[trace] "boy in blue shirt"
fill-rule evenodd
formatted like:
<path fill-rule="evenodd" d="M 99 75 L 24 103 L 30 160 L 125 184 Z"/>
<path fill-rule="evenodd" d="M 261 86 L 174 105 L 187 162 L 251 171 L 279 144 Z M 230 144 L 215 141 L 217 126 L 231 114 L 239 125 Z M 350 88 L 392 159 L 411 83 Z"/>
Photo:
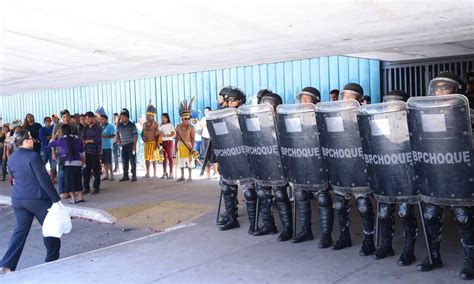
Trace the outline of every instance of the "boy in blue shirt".
<path fill-rule="evenodd" d="M 102 180 L 109 180 L 109 172 L 110 174 L 110 180 L 112 181 L 114 180 L 112 162 L 112 157 L 113 141 L 115 137 L 115 128 L 113 125 L 108 123 L 108 118 L 106 114 L 100 115 L 101 126 L 103 131 L 102 134 L 102 149 L 103 147 L 102 156 L 102 162 L 104 166 L 105 172 L 105 176 Z"/>

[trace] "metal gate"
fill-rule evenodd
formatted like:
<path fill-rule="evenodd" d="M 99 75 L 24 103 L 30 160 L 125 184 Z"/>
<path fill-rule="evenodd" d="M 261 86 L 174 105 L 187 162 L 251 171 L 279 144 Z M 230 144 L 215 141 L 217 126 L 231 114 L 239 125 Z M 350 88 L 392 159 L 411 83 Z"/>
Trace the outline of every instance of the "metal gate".
<path fill-rule="evenodd" d="M 462 56 L 412 61 L 398 62 L 382 62 L 382 70 L 381 74 L 382 80 L 382 91 L 383 95 L 387 94 L 389 91 L 397 89 L 405 91 L 411 96 L 425 96 L 430 80 L 434 78 L 438 73 L 445 71 L 449 71 L 461 76 L 470 71 L 474 71 L 474 55 Z"/>

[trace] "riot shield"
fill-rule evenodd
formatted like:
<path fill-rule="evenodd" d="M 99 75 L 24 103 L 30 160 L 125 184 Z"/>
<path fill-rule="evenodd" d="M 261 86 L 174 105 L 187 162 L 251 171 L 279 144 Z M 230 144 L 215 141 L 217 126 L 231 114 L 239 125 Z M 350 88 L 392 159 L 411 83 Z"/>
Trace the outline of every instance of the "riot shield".
<path fill-rule="evenodd" d="M 277 108 L 277 127 L 284 172 L 286 177 L 293 188 L 298 189 L 298 188 L 313 191 L 327 190 L 328 186 L 327 175 L 321 152 L 317 127 L 316 123 L 315 104 L 289 104 L 287 105 L 279 105 Z"/>
<path fill-rule="evenodd" d="M 238 115 L 244 143 L 246 147 L 254 179 L 257 184 L 264 186 L 282 186 L 288 184 L 284 175 L 281 160 L 278 140 L 276 132 L 274 113 L 271 105 L 263 104 L 250 106 L 243 106 L 238 109 Z"/>
<path fill-rule="evenodd" d="M 219 172 L 223 180 L 229 184 L 234 185 L 251 183 L 253 182 L 251 169 L 243 141 L 242 134 L 238 120 L 237 109 L 229 108 L 209 112 L 206 116 L 207 125 L 214 151 L 219 167 Z"/>
<path fill-rule="evenodd" d="M 371 192 L 370 185 L 367 176 L 367 172 L 365 163 L 363 156 L 357 121 L 357 110 L 359 106 L 358 102 L 354 100 L 347 100 L 346 101 L 324 102 L 316 104 L 316 117 L 322 153 L 328 174 L 329 181 L 334 190 L 341 193 L 367 194 Z"/>
<path fill-rule="evenodd" d="M 415 203 L 419 201 L 418 193 L 416 193 L 414 167 L 409 135 L 406 110 L 406 103 L 398 101 L 392 102 L 368 105 L 360 107 L 358 113 L 358 122 L 364 158 L 368 172 L 368 178 L 377 200 L 382 202 L 391 203 L 397 203 L 402 202 Z"/>
<path fill-rule="evenodd" d="M 426 202 L 440 205 L 455 206 L 474 206 L 474 171 L 472 165 L 473 152 L 472 145 L 472 133 L 468 100 L 464 95 L 446 95 L 444 96 L 416 97 L 408 99 L 408 123 L 415 167 L 416 181 L 420 191 L 420 199 Z"/>

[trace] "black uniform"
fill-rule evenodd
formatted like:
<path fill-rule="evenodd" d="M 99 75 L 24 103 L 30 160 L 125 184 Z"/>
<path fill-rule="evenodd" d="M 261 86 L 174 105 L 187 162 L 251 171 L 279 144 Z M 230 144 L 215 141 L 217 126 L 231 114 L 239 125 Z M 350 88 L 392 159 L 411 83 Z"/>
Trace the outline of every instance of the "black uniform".
<path fill-rule="evenodd" d="M 375 251 L 374 237 L 375 227 L 375 218 L 374 209 L 371 200 L 372 194 L 368 193 L 361 193 L 359 194 L 353 194 L 356 201 L 356 205 L 363 222 L 363 226 L 364 240 L 359 254 L 362 256 L 367 256 L 373 254 Z M 333 248 L 335 251 L 352 245 L 349 227 L 350 223 L 349 214 L 350 211 L 349 202 L 351 194 L 339 192 L 335 190 L 336 195 L 334 205 L 341 230 L 340 238 L 334 243 Z M 340 100 L 355 100 L 361 103 L 363 99 L 363 88 L 359 84 L 353 83 L 348 83 L 340 93 Z"/>
<path fill-rule="evenodd" d="M 332 239 L 331 235 L 333 227 L 334 217 L 333 201 L 329 191 L 332 189 L 330 188 L 325 191 L 314 191 L 299 189 L 295 189 L 296 211 L 297 218 L 300 225 L 300 230 L 292 242 L 297 243 L 314 239 L 311 227 L 311 218 L 312 214 L 311 209 L 311 198 L 314 193 L 319 206 L 320 226 L 322 234 L 321 239 L 318 245 L 319 248 L 326 248 L 332 245 Z M 312 103 L 315 104 L 320 101 L 320 92 L 316 88 L 310 87 L 304 87 L 298 96 L 298 100 L 302 102 L 302 96 L 308 96 L 312 98 Z"/>
<path fill-rule="evenodd" d="M 375 259 L 382 259 L 394 255 L 394 251 L 392 247 L 392 241 L 394 233 L 395 223 L 395 209 L 397 209 L 398 216 L 401 218 L 404 232 L 404 249 L 397 263 L 401 266 L 409 265 L 415 261 L 414 249 L 417 233 L 417 223 L 415 215 L 415 209 L 413 204 L 407 202 L 391 203 L 379 201 L 378 220 L 380 225 L 381 239 L 380 245 L 374 254 Z M 402 101 L 407 102 L 408 96 L 404 91 L 398 90 L 393 90 L 386 95 L 383 99 L 384 102 Z"/>
<path fill-rule="evenodd" d="M 237 219 L 237 199 L 238 185 L 232 185 L 226 182 L 221 177 L 220 183 L 222 195 L 224 200 L 225 212 L 223 218 L 216 224 L 221 225 L 220 230 L 227 230 L 239 227 L 241 227 Z M 250 224 L 248 232 L 249 234 L 253 234 L 255 230 L 256 217 L 257 197 L 256 189 L 254 184 L 248 184 L 242 187 L 244 194 Z M 224 95 L 225 100 L 229 103 L 229 101 L 241 101 L 239 106 L 245 104 L 246 95 L 239 89 L 230 87 L 226 87 L 221 90 L 220 95 Z"/>
<path fill-rule="evenodd" d="M 257 196 L 259 200 L 259 208 L 262 215 L 263 226 L 253 233 L 257 236 L 277 233 L 277 230 L 271 209 L 274 203 L 274 201 L 282 224 L 282 232 L 277 239 L 280 241 L 286 241 L 292 238 L 293 231 L 292 226 L 292 218 L 291 203 L 288 194 L 289 185 L 283 186 L 269 186 L 257 185 Z M 282 100 L 280 96 L 266 89 L 259 91 L 257 95 L 259 105 L 263 103 L 271 105 L 274 109 L 280 104 L 282 104 Z"/>
<path fill-rule="evenodd" d="M 433 263 L 430 262 L 427 256 L 423 262 L 417 265 L 418 271 L 429 271 L 443 266 L 440 253 L 440 246 L 444 215 L 442 206 L 436 204 L 425 202 L 423 205 L 423 217 L 426 224 L 427 234 L 429 245 L 429 249 Z M 451 210 L 460 229 L 461 237 L 461 244 L 464 249 L 464 265 L 460 273 L 460 278 L 465 280 L 474 279 L 474 207 L 472 206 L 451 206 Z M 462 82 L 458 76 L 449 72 L 443 72 L 430 82 L 428 94 L 436 96 L 443 95 L 455 94 L 462 89 Z"/>

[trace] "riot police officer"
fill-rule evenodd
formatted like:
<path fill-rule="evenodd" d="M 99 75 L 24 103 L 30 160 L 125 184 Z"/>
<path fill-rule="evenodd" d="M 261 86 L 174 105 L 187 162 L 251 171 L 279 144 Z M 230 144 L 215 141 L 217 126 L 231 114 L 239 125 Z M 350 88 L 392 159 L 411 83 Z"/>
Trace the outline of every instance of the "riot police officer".
<path fill-rule="evenodd" d="M 314 239 L 311 227 L 311 203 L 310 199 L 313 192 L 306 190 L 295 190 L 295 197 L 297 205 L 296 208 L 296 217 L 300 225 L 300 229 L 293 241 L 295 243 L 299 243 L 308 240 Z M 320 224 L 321 231 L 322 233 L 320 241 L 318 245 L 319 248 L 326 248 L 332 245 L 332 239 L 331 235 L 333 226 L 334 214 L 333 204 L 331 196 L 329 193 L 330 187 L 328 190 L 322 191 L 318 191 L 316 194 L 316 198 L 319 206 Z M 313 87 L 305 87 L 298 95 L 298 99 L 300 103 L 308 103 L 317 104 L 320 100 L 320 94 L 319 90 Z"/>
<path fill-rule="evenodd" d="M 423 217 L 426 224 L 427 235 L 429 244 L 429 250 L 432 261 L 427 256 L 421 263 L 417 265 L 417 270 L 422 271 L 429 271 L 443 266 L 440 253 L 440 248 L 443 220 L 443 207 L 435 204 L 426 202 L 423 207 Z M 464 264 L 460 274 L 460 278 L 465 280 L 474 279 L 474 215 L 473 210 L 474 208 L 471 203 L 469 206 L 450 206 L 456 221 L 460 228 L 461 237 L 461 241 L 464 251 Z M 429 83 L 428 96 L 439 96 L 455 94 L 459 92 L 462 87 L 462 82 L 458 76 L 450 72 L 442 72 Z"/>
<path fill-rule="evenodd" d="M 240 227 L 236 214 L 237 210 L 237 185 L 230 185 L 221 179 L 220 183 L 221 187 L 221 191 L 223 196 L 225 209 L 225 215 L 218 225 L 222 225 L 219 230 L 227 230 Z M 254 186 L 248 186 L 244 188 L 244 196 L 246 200 L 246 204 L 250 226 L 248 232 L 249 234 L 253 234 L 255 230 L 257 193 Z M 232 87 L 228 87 L 224 89 L 225 103 L 228 108 L 237 108 L 246 103 L 246 97 L 242 90 Z"/>
<path fill-rule="evenodd" d="M 371 194 L 361 193 L 354 194 L 358 211 L 363 223 L 364 240 L 359 255 L 366 256 L 373 254 L 375 252 L 374 235 L 374 228 L 375 218 L 373 206 L 371 200 Z M 350 194 L 339 192 L 335 189 L 335 202 L 334 206 L 337 215 L 341 230 L 340 238 L 334 243 L 333 248 L 335 250 L 339 250 L 352 245 L 349 227 L 350 221 L 349 216 L 350 208 L 349 206 Z M 364 96 L 363 87 L 356 83 L 348 83 L 340 93 L 340 99 L 345 101 L 348 100 L 355 100 L 362 104 Z M 359 173 L 356 172 L 347 174 L 365 174 L 361 172 Z"/>
<path fill-rule="evenodd" d="M 257 194 L 259 201 L 259 207 L 262 217 L 263 226 L 258 229 L 253 235 L 258 236 L 278 233 L 272 213 L 271 208 L 273 204 L 273 196 L 275 199 L 275 203 L 282 225 L 282 232 L 277 239 L 280 241 L 286 241 L 292 238 L 293 231 L 292 224 L 291 204 L 289 199 L 287 190 L 288 186 L 263 186 L 257 184 Z M 275 110 L 278 105 L 282 104 L 282 98 L 278 95 L 267 89 L 263 89 L 258 92 L 257 97 L 259 104 L 270 104 Z M 272 194 L 272 188 L 273 190 L 274 196 Z"/>
<path fill-rule="evenodd" d="M 394 216 L 395 212 L 395 207 L 397 204 L 397 212 L 402 222 L 404 233 L 404 249 L 397 263 L 398 265 L 403 266 L 409 265 L 415 261 L 414 249 L 417 233 L 417 223 L 415 215 L 415 209 L 413 204 L 405 202 L 397 203 L 390 203 L 379 201 L 378 218 L 381 234 L 381 244 L 377 249 L 373 255 L 375 259 L 382 259 L 394 255 L 394 251 L 392 247 L 392 242 L 395 226 L 395 220 Z M 408 99 L 408 94 L 401 90 L 393 90 L 383 97 L 384 102 L 402 101 L 406 102 Z"/>

